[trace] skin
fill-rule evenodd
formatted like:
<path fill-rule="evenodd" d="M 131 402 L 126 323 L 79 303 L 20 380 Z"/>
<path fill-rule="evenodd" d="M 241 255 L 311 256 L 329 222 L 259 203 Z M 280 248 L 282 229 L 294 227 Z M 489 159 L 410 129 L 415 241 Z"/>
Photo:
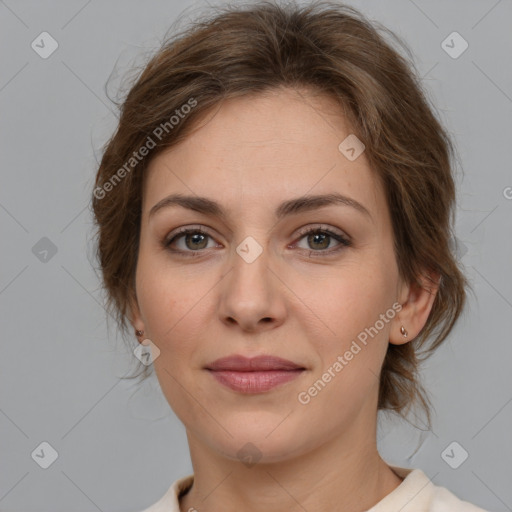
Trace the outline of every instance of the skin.
<path fill-rule="evenodd" d="M 151 160 L 145 180 L 139 254 L 136 278 L 137 304 L 132 304 L 131 323 L 161 350 L 153 364 L 166 399 L 186 429 L 195 478 L 191 490 L 180 499 L 181 510 L 222 511 L 342 510 L 346 512 L 367 510 L 402 483 L 377 452 L 376 439 L 378 380 L 388 343 L 403 344 L 414 338 L 425 324 L 437 290 L 416 288 L 400 280 L 393 250 L 392 225 L 384 193 L 364 154 L 350 162 L 337 147 L 351 132 L 341 109 L 329 97 L 309 91 L 285 89 L 225 101 L 186 140 Z M 307 369 L 298 378 L 269 391 L 252 395 L 238 393 L 218 383 L 203 366 L 230 354 L 270 354 L 294 361 Z M 403 304 L 401 311 L 305 406 L 297 400 L 299 392 L 307 390 L 350 346 L 356 336 L 395 304 Z M 275 220 L 274 209 L 284 200 L 309 195 L 336 192 L 347 195 L 364 205 L 372 217 L 366 216 L 350 206 L 333 205 Z M 176 206 L 162 209 L 150 217 L 149 210 L 171 192 L 204 196 L 218 201 L 226 211 L 226 220 Z M 174 249 L 200 253 L 198 257 L 180 256 L 164 248 L 161 243 L 178 228 L 201 225 L 210 237 L 174 241 Z M 352 245 L 322 257 L 322 253 L 340 246 L 336 239 L 317 240 L 298 234 L 300 228 L 328 228 L 349 237 Z M 263 252 L 250 264 L 235 249 L 249 235 L 259 243 Z M 249 468 L 236 455 L 248 441 L 255 445 L 262 458 Z M 402 324 L 409 331 L 406 339 L 399 333 Z"/>

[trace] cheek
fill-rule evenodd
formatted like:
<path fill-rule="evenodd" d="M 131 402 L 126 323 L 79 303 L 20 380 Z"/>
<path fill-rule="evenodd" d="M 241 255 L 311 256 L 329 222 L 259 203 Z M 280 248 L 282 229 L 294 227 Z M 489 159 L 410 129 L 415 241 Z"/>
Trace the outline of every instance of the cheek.
<path fill-rule="evenodd" d="M 175 273 L 158 267 L 142 257 L 139 261 L 140 266 L 137 275 L 137 294 L 143 320 L 150 338 L 160 351 L 159 355 L 154 362 L 154 370 L 165 398 L 174 412 L 185 422 L 196 415 L 200 415 L 201 411 L 194 411 L 194 406 L 186 391 L 196 389 L 192 377 L 191 364 L 194 357 L 195 341 L 202 339 L 199 330 L 200 323 L 196 318 L 201 312 L 200 296 L 193 292 L 194 287 L 184 287 L 181 278 Z"/>
<path fill-rule="evenodd" d="M 322 322 L 315 321 L 315 325 L 324 326 L 317 332 L 312 332 L 311 319 L 304 317 L 302 328 L 309 340 L 310 346 L 316 353 L 317 367 L 301 390 L 303 395 L 295 397 L 306 414 L 325 419 L 326 410 L 330 411 L 326 423 L 334 428 L 349 421 L 356 416 L 363 406 L 378 396 L 379 375 L 387 349 L 391 322 L 396 313 L 392 307 L 394 301 L 385 283 L 378 279 L 352 275 L 331 284 L 324 296 L 323 308 L 320 315 Z M 321 303 L 319 298 L 317 305 Z"/>
<path fill-rule="evenodd" d="M 302 300 L 294 302 L 301 312 L 296 312 L 298 318 L 302 323 L 304 329 L 312 335 L 316 334 L 315 338 L 321 341 L 325 347 L 336 345 L 336 339 L 342 344 L 355 337 L 366 328 L 371 326 L 391 307 L 395 300 L 394 291 L 396 287 L 393 269 L 381 263 L 369 260 L 364 262 L 350 262 L 338 268 L 329 269 L 329 272 L 294 276 L 293 285 L 294 294 Z"/>
<path fill-rule="evenodd" d="M 137 277 L 137 295 L 144 324 L 147 328 L 148 335 L 160 350 L 160 355 L 155 361 L 155 370 L 162 372 L 164 368 L 182 380 L 190 373 L 191 366 L 197 359 L 198 344 L 205 339 L 204 319 L 211 317 L 212 313 L 208 295 L 213 285 L 208 276 L 198 276 L 196 272 L 188 274 L 168 265 L 164 258 L 149 254 L 140 256 Z"/>
<path fill-rule="evenodd" d="M 317 368 L 307 385 L 318 384 L 312 392 L 319 388 L 318 397 L 312 398 L 312 402 L 327 404 L 329 400 L 342 401 L 355 407 L 369 395 L 374 396 L 375 387 L 378 383 L 378 376 L 387 350 L 391 320 L 395 317 L 394 302 L 395 277 L 393 268 L 385 258 L 372 257 L 367 259 L 364 263 L 358 262 L 346 266 L 331 274 L 330 278 L 314 281 L 318 286 L 312 287 L 301 280 L 302 290 L 306 297 L 302 313 L 297 315 L 301 323 L 301 329 L 309 340 L 310 346 L 316 352 Z M 311 310 L 317 314 L 312 316 Z"/>
<path fill-rule="evenodd" d="M 186 315 L 195 306 L 201 295 L 201 281 L 196 278 L 195 282 L 191 282 L 183 276 L 183 272 L 175 267 L 170 266 L 164 255 L 159 251 L 149 248 L 142 250 L 139 256 L 136 279 L 137 296 L 144 322 L 155 339 L 164 342 L 166 338 L 165 333 L 174 331 L 176 325 L 182 317 L 186 322 Z"/>

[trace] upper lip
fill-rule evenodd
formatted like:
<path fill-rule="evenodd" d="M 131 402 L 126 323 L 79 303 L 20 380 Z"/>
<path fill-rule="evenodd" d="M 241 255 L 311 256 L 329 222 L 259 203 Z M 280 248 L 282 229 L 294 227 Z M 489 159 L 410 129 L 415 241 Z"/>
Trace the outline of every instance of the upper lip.
<path fill-rule="evenodd" d="M 304 369 L 304 367 L 289 360 L 269 355 L 262 355 L 250 358 L 239 355 L 233 355 L 218 359 L 213 362 L 208 364 L 205 368 L 210 370 L 219 371 L 224 371 L 228 370 L 235 371 L 257 371 L 280 370 L 289 370 Z"/>

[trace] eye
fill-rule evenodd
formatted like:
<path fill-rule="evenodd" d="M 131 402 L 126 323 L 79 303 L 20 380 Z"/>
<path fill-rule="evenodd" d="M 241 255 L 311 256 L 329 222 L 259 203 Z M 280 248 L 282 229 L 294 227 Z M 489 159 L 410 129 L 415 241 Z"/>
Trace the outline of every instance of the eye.
<path fill-rule="evenodd" d="M 315 253 L 321 253 L 323 252 L 327 255 L 337 252 L 346 247 L 351 247 L 351 241 L 346 237 L 340 233 L 335 232 L 327 228 L 321 227 L 306 229 L 300 233 L 301 239 L 305 238 L 308 245 L 304 250 L 309 250 L 310 254 Z M 333 239 L 337 241 L 339 245 L 335 245 L 334 248 L 329 248 Z M 324 254 L 316 254 L 320 256 Z"/>
<path fill-rule="evenodd" d="M 307 247 L 300 247 L 301 250 L 309 251 L 309 255 L 322 256 L 330 255 L 351 246 L 351 241 L 342 234 L 329 229 L 325 227 L 315 227 L 301 231 L 299 240 L 306 239 Z M 163 247 L 173 253 L 186 256 L 199 256 L 203 249 L 208 249 L 213 247 L 208 245 L 208 239 L 213 239 L 208 233 L 200 227 L 185 227 L 180 229 L 162 242 Z M 333 238 L 338 244 L 331 248 Z M 181 248 L 178 242 L 182 242 Z"/>
<path fill-rule="evenodd" d="M 189 227 L 187 228 L 182 228 L 175 234 L 163 242 L 164 247 L 172 252 L 181 253 L 192 256 L 199 255 L 197 253 L 204 249 L 210 248 L 207 244 L 207 239 L 212 237 L 208 233 L 199 227 Z M 170 246 L 181 240 L 183 239 L 182 247 L 176 249 Z"/>

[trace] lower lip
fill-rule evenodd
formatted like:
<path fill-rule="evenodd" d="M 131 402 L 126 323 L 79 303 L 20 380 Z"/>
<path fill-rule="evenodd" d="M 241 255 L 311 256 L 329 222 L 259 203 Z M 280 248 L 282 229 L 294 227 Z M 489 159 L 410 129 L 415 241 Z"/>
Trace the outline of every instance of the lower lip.
<path fill-rule="evenodd" d="M 298 377 L 304 370 L 298 369 L 287 371 L 283 370 L 265 371 L 252 371 L 248 372 L 232 371 L 215 371 L 209 370 L 212 375 L 222 384 L 237 392 L 248 393 L 258 393 L 267 391 L 292 380 Z"/>

